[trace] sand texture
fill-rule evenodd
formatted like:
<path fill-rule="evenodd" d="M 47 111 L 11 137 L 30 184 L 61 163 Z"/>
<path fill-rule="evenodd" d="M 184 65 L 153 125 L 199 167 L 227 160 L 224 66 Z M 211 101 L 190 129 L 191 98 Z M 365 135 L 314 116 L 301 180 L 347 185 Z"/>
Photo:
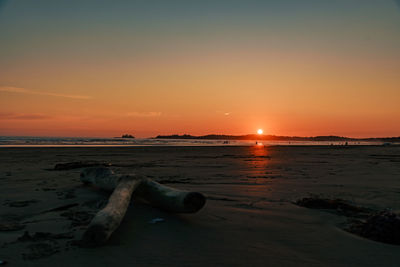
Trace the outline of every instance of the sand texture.
<path fill-rule="evenodd" d="M 0 260 L 7 261 L 9 266 L 250 266 L 400 266 L 400 246 L 370 240 L 346 231 L 353 220 L 363 220 L 366 213 L 387 210 L 394 213 L 400 213 L 400 146 L 364 146 L 321 146 L 221 147 L 75 147 L 0 148 Z M 110 193 L 82 184 L 78 176 L 84 167 L 96 165 L 109 167 L 117 174 L 138 174 L 175 188 L 200 192 L 207 196 L 207 204 L 196 214 L 174 214 L 165 212 L 133 200 L 119 228 L 115 231 L 106 245 L 94 248 L 79 247 L 79 241 L 93 216 L 106 204 Z M 309 208 L 294 203 L 308 197 L 326 199 L 340 199 L 346 201 L 333 209 Z M 342 207 L 350 207 L 350 212 L 343 211 Z"/>

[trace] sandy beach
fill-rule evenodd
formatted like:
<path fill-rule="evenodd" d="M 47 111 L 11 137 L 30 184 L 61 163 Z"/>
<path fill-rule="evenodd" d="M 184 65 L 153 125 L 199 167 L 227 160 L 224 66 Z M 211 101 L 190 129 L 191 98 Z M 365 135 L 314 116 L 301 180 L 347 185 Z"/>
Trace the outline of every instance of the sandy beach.
<path fill-rule="evenodd" d="M 337 213 L 296 206 L 293 202 L 304 197 L 317 196 L 332 199 L 340 198 L 360 206 L 376 210 L 392 209 L 395 213 L 400 211 L 400 146 L 394 146 L 260 146 L 200 147 L 60 147 L 0 148 L 0 222 L 11 229 L 0 231 L 0 260 L 7 261 L 9 266 L 216 266 L 400 266 L 400 247 L 371 240 L 355 235 L 344 230 L 349 218 Z M 116 173 L 125 174 L 134 173 L 176 188 L 201 192 L 207 196 L 207 202 L 204 208 L 195 214 L 170 214 L 133 200 L 121 225 L 105 246 L 94 248 L 82 248 L 75 245 L 95 213 L 106 204 L 109 194 L 92 187 L 84 186 L 78 178 L 82 169 L 54 170 L 56 164 L 77 161 L 108 162 Z M 154 218 L 163 218 L 160 222 L 150 223 Z"/>

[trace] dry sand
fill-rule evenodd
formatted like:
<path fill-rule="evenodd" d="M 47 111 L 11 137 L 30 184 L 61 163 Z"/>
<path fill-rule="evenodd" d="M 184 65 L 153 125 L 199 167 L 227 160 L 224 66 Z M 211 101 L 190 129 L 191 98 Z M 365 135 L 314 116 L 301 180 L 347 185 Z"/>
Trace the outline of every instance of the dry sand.
<path fill-rule="evenodd" d="M 330 212 L 309 209 L 293 205 L 293 201 L 314 194 L 329 198 L 342 198 L 368 208 L 400 210 L 400 147 L 357 146 L 339 147 L 276 146 L 272 147 L 118 147 L 48 148 L 0 148 L 0 226 L 15 231 L 0 231 L 0 260 L 7 260 L 9 266 L 109 266 L 283 266 L 400 266 L 400 247 L 373 241 L 348 233 L 342 229 L 349 218 Z M 95 248 L 79 248 L 73 242 L 79 239 L 92 216 L 106 203 L 108 194 L 90 187 L 83 186 L 79 180 L 80 169 L 54 171 L 50 170 L 58 163 L 88 160 L 110 162 L 117 173 L 137 173 L 175 187 L 204 193 L 208 198 L 206 205 L 199 213 L 185 215 L 169 214 L 143 204 L 133 202 L 119 229 L 115 232 L 106 246 Z M 148 223 L 155 218 L 164 218 L 164 222 Z"/>

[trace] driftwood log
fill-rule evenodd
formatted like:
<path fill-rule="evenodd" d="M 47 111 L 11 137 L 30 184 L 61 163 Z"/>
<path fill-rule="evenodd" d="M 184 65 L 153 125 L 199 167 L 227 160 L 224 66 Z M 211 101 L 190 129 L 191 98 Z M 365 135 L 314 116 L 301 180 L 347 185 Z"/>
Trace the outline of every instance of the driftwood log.
<path fill-rule="evenodd" d="M 110 197 L 107 205 L 101 210 L 97 213 L 90 223 L 88 228 L 83 236 L 83 243 L 89 246 L 92 245 L 105 243 L 111 235 L 119 226 L 123 218 L 130 203 L 132 193 L 140 183 L 140 180 L 136 179 L 132 176 L 124 176 L 119 179 L 119 181 Z"/>
<path fill-rule="evenodd" d="M 81 174 L 81 181 L 86 184 L 92 184 L 104 190 L 112 191 L 107 205 L 95 215 L 83 236 L 82 244 L 86 246 L 94 246 L 104 244 L 120 224 L 130 203 L 132 196 L 136 200 L 144 202 L 161 209 L 169 212 L 182 213 L 193 213 L 199 211 L 204 205 L 206 200 L 202 193 L 179 190 L 162 185 L 152 180 L 131 175 L 117 175 L 107 168 L 87 168 Z"/>

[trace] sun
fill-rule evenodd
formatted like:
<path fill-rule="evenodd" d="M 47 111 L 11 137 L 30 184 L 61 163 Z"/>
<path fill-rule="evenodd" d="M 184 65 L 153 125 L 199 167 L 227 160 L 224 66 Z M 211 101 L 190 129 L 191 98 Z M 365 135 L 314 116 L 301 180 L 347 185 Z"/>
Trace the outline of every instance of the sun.
<path fill-rule="evenodd" d="M 258 129 L 257 132 L 259 135 L 263 134 L 263 130 L 262 129 Z"/>

